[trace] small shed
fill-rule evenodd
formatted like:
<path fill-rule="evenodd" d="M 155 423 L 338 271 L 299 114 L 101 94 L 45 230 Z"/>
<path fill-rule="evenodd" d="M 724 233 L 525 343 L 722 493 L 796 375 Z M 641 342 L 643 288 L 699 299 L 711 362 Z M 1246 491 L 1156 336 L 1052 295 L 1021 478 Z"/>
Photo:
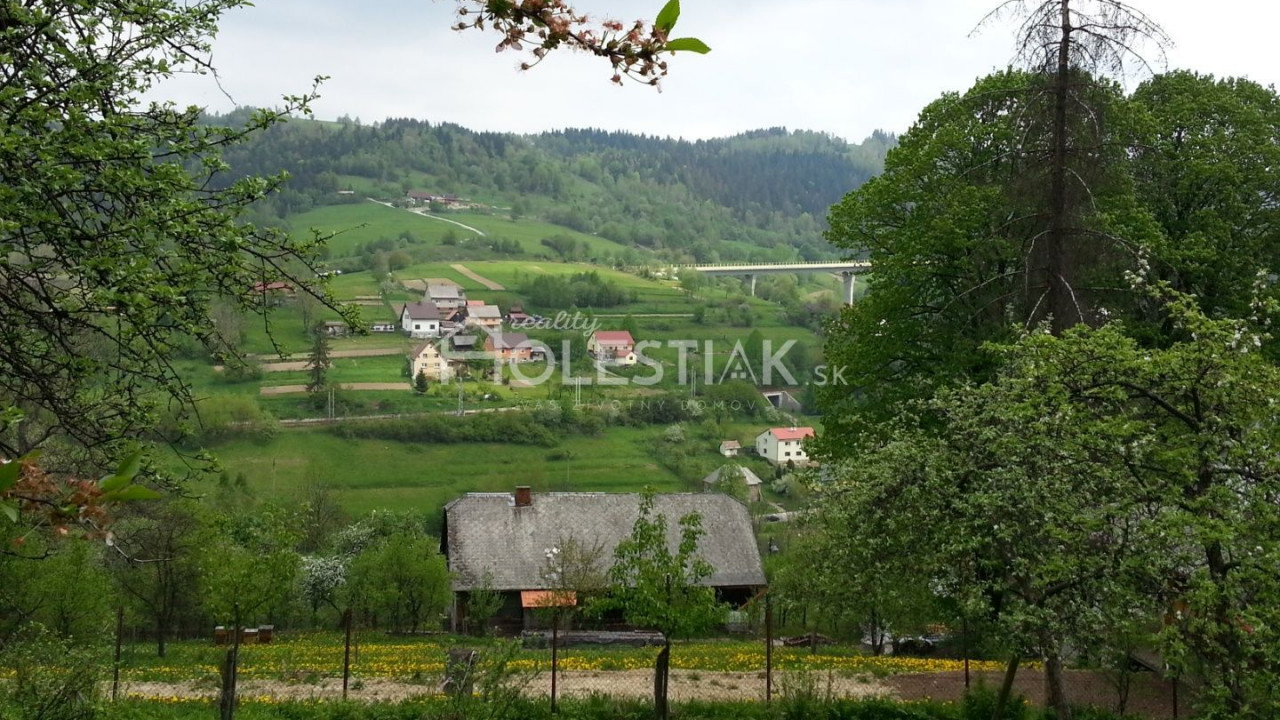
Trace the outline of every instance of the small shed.
<path fill-rule="evenodd" d="M 722 456 L 727 457 L 737 457 L 741 450 L 741 446 L 738 440 L 725 440 L 720 443 L 719 451 Z"/>

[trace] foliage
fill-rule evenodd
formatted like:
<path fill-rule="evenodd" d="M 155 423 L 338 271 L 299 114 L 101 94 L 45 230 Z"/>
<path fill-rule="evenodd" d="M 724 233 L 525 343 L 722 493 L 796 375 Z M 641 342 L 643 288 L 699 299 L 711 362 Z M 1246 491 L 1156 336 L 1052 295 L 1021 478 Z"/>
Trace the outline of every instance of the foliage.
<path fill-rule="evenodd" d="M 243 209 L 277 189 L 283 177 L 228 179 L 218 152 L 296 112 L 305 112 L 310 96 L 290 97 L 279 110 L 251 112 L 237 128 L 199 125 L 199 110 L 138 100 L 158 83 L 176 73 L 208 70 L 209 40 L 222 13 L 245 4 L 237 0 L 221 0 L 193 5 L 166 0 L 133 8 L 63 1 L 7 7 L 0 45 L 8 71 L 0 88 L 0 114 L 7 118 L 0 132 L 0 273 L 7 291 L 0 303 L 0 325 L 7 329 L 0 345 L 0 380 L 6 399 L 28 416 L 21 431 L 0 435 L 0 451 L 11 459 L 54 440 L 85 449 L 99 467 L 157 424 L 158 410 L 169 397 L 189 404 L 191 392 L 171 360 L 171 351 L 184 337 L 195 336 L 216 352 L 234 352 L 235 338 L 224 338 L 209 314 L 227 301 L 242 310 L 261 312 L 265 305 L 254 284 L 279 280 L 324 296 L 314 270 L 316 243 L 242 223 Z"/>
<path fill-rule="evenodd" d="M 347 584 L 363 601 L 360 609 L 367 614 L 374 614 L 388 621 L 393 629 L 416 633 L 420 627 L 434 628 L 435 622 L 441 617 L 451 598 L 449 573 L 445 559 L 438 551 L 438 543 L 429 538 L 399 534 L 391 536 L 384 544 L 365 551 L 352 561 Z"/>
<path fill-rule="evenodd" d="M 839 540 L 884 558 L 911 557 L 923 581 L 957 599 L 970 615 L 995 617 L 1015 653 L 1029 645 L 1051 655 L 1062 642 L 1097 643 L 1108 628 L 1137 616 L 1154 618 L 1174 607 L 1177 619 L 1160 632 L 1166 659 L 1178 672 L 1197 672 L 1206 682 L 1205 703 L 1239 717 L 1265 717 L 1276 708 L 1275 684 L 1263 661 L 1280 647 L 1271 631 L 1280 589 L 1268 569 L 1280 558 L 1280 548 L 1270 541 L 1280 530 L 1280 513 L 1271 499 L 1280 491 L 1280 471 L 1269 448 L 1280 442 L 1274 411 L 1278 372 L 1260 354 L 1261 341 L 1244 322 L 1206 319 L 1191 298 L 1156 289 L 1181 339 L 1163 349 L 1142 348 L 1117 325 L 1069 331 L 1059 339 L 1038 331 L 994 352 L 1002 370 L 991 383 L 940 391 L 925 410 L 944 421 L 930 432 L 911 429 L 911 418 L 896 430 L 895 438 L 865 449 L 831 489 L 830 502 L 861 521 L 847 525 Z M 878 571 L 883 560 L 862 558 L 863 571 Z"/>
<path fill-rule="evenodd" d="M 317 613 L 321 606 L 328 606 L 338 611 L 337 601 L 339 592 L 347 581 L 349 559 L 343 557 L 306 556 L 301 558 L 299 573 L 299 591 L 310 606 L 313 613 Z"/>
<path fill-rule="evenodd" d="M 120 594 L 136 615 L 150 624 L 155 634 L 158 656 L 164 657 L 167 637 L 181 618 L 194 612 L 198 604 L 199 554 L 208 541 L 203 515 L 197 505 L 191 501 L 170 499 L 156 504 L 134 506 L 114 527 L 114 544 L 119 552 L 109 556 L 111 576 Z"/>
<path fill-rule="evenodd" d="M 12 669 L 12 677 L 0 685 L 0 716 L 8 720 L 90 720 L 97 715 L 98 684 L 101 667 L 100 658 L 91 650 L 58 637 L 38 624 L 24 626 L 15 639 L 4 645 L 0 657 L 0 665 Z"/>
<path fill-rule="evenodd" d="M 491 621 L 501 608 L 503 603 L 503 596 L 501 592 L 494 589 L 492 585 L 492 574 L 487 568 L 481 579 L 480 585 L 467 593 L 466 602 L 466 620 L 469 631 L 475 635 L 483 635 L 489 630 Z"/>
<path fill-rule="evenodd" d="M 646 493 L 642 499 L 638 515 L 630 535 L 617 544 L 613 563 L 607 574 L 610 585 L 610 595 L 596 600 L 595 612 L 620 611 L 629 625 L 660 631 L 668 638 L 687 636 L 712 629 L 724 619 L 727 608 L 717 602 L 712 588 L 700 584 L 714 569 L 697 554 L 698 542 L 704 533 L 699 514 L 691 513 L 678 519 L 678 541 L 673 552 L 669 541 L 668 521 L 665 515 L 653 513 L 653 493 Z"/>
<path fill-rule="evenodd" d="M 567 277 L 552 275 L 537 275 L 521 285 L 519 293 L 528 300 L 530 307 L 553 309 L 565 309 L 577 307 L 606 308 L 617 306 L 629 301 L 629 294 L 616 283 L 609 279 L 601 277 L 596 271 L 587 271 Z"/>

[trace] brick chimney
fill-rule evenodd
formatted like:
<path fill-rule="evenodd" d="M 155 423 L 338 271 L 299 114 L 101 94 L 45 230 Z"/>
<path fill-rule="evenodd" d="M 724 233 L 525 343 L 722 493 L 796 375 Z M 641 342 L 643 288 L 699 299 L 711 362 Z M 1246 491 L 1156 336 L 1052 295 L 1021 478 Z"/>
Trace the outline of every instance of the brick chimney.
<path fill-rule="evenodd" d="M 517 486 L 515 490 L 515 507 L 530 507 L 532 504 L 531 487 L 527 486 Z"/>

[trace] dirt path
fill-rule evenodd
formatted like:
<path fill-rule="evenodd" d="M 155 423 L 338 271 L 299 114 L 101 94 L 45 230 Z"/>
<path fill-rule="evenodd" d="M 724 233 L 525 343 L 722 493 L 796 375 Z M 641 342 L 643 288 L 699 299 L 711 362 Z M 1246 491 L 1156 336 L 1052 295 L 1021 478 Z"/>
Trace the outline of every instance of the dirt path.
<path fill-rule="evenodd" d="M 669 691 L 671 701 L 765 700 L 764 673 L 733 673 L 672 670 Z M 559 673 L 557 693 L 561 697 L 582 697 L 598 694 L 619 698 L 653 698 L 653 670 L 564 672 Z M 333 699 L 341 697 L 341 678 L 324 677 L 307 682 L 285 682 L 277 680 L 241 680 L 238 685 L 240 697 L 304 699 L 318 698 Z M 378 678 L 364 679 L 349 691 L 350 699 L 358 701 L 396 701 L 438 693 L 438 678 L 428 678 L 421 684 Z M 882 696 L 893 697 L 893 690 L 880 681 L 854 679 L 819 673 L 812 676 L 819 692 L 847 698 Z M 121 686 L 125 694 L 151 697 L 213 698 L 218 692 L 208 684 L 148 682 L 133 682 Z M 550 696 L 550 673 L 542 672 L 525 687 L 525 694 L 533 696 Z M 775 678 L 775 695 L 785 691 L 787 680 L 781 674 Z"/>
<path fill-rule="evenodd" d="M 384 356 L 405 354 L 405 349 L 394 347 L 385 348 L 365 348 L 342 350 L 332 350 L 328 353 L 331 358 L 350 358 Z M 246 356 L 254 359 L 267 361 L 264 365 L 264 371 L 271 371 L 266 368 L 266 364 L 287 364 L 295 361 L 270 362 L 276 360 L 279 356 L 272 354 L 259 354 Z"/>
<path fill-rule="evenodd" d="M 962 671 L 897 675 L 889 677 L 883 681 L 895 695 L 905 700 L 929 699 L 938 700 L 959 700 L 964 694 L 964 676 Z M 1127 707 L 1128 713 L 1145 718 L 1174 718 L 1172 684 L 1149 673 L 1136 673 L 1133 677 Z M 1067 694 L 1073 704 L 1093 706 L 1112 710 L 1116 710 L 1117 692 L 1105 674 L 1092 671 L 1068 671 L 1064 679 Z M 1016 675 L 1014 691 L 1024 696 L 1033 704 L 1043 706 L 1045 701 L 1045 684 L 1042 670 L 1023 668 Z M 994 689 L 999 688 L 1003 678 L 1003 672 L 972 672 L 971 682 L 974 686 L 981 685 Z M 1184 713 L 1191 699 L 1187 687 L 1182 687 L 1182 704 Z"/>
<path fill-rule="evenodd" d="M 451 268 L 491 290 L 505 290 L 504 286 L 498 283 L 488 279 L 478 274 L 461 264 L 451 264 Z"/>
<path fill-rule="evenodd" d="M 479 229 L 469 226 L 457 221 L 430 214 L 424 210 L 406 209 L 406 211 L 429 219 L 452 224 L 465 229 L 478 235 L 484 237 L 485 233 Z M 367 198 L 369 201 L 389 207 L 396 207 L 391 203 Z"/>
<path fill-rule="evenodd" d="M 414 389 L 406 382 L 396 383 L 349 383 L 341 384 L 341 389 L 348 390 L 397 390 L 410 391 Z M 260 387 L 260 395 L 267 396 L 303 393 L 307 392 L 306 385 L 282 385 L 278 386 Z"/>

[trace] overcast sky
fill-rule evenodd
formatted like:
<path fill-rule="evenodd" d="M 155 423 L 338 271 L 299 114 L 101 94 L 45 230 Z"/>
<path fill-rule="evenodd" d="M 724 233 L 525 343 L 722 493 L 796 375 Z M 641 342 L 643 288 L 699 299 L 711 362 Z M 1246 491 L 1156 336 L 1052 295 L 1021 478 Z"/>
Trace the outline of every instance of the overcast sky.
<path fill-rule="evenodd" d="M 964 90 L 978 77 L 1009 64 L 1014 53 L 1012 25 L 995 24 L 969 34 L 997 0 L 686 0 L 676 35 L 697 35 L 714 49 L 708 56 L 681 54 L 673 59 L 662 93 L 632 83 L 621 89 L 609 82 L 611 72 L 605 60 L 559 52 L 529 73 L 516 69 L 525 56 L 493 51 L 500 37 L 492 32 L 453 32 L 455 3 L 450 0 L 258 0 L 257 5 L 224 16 L 213 57 L 229 99 L 208 78 L 177 77 L 152 95 L 223 111 L 237 105 L 275 105 L 283 95 L 304 92 L 315 75 L 330 75 L 314 108 L 319 119 L 349 115 L 370 123 L 391 116 L 453 122 L 475 129 L 526 133 L 566 127 L 598 127 L 688 138 L 724 136 L 751 129 L 776 126 L 824 131 L 856 141 L 878 128 L 904 132 L 923 106 L 947 90 Z M 1280 56 L 1272 39 L 1280 21 L 1280 3 L 1275 0 L 1129 0 L 1159 21 L 1176 43 L 1168 52 L 1168 67 L 1248 77 L 1265 84 L 1280 84 Z M 664 0 L 577 0 L 574 6 L 595 16 L 628 21 L 654 17 Z"/>

